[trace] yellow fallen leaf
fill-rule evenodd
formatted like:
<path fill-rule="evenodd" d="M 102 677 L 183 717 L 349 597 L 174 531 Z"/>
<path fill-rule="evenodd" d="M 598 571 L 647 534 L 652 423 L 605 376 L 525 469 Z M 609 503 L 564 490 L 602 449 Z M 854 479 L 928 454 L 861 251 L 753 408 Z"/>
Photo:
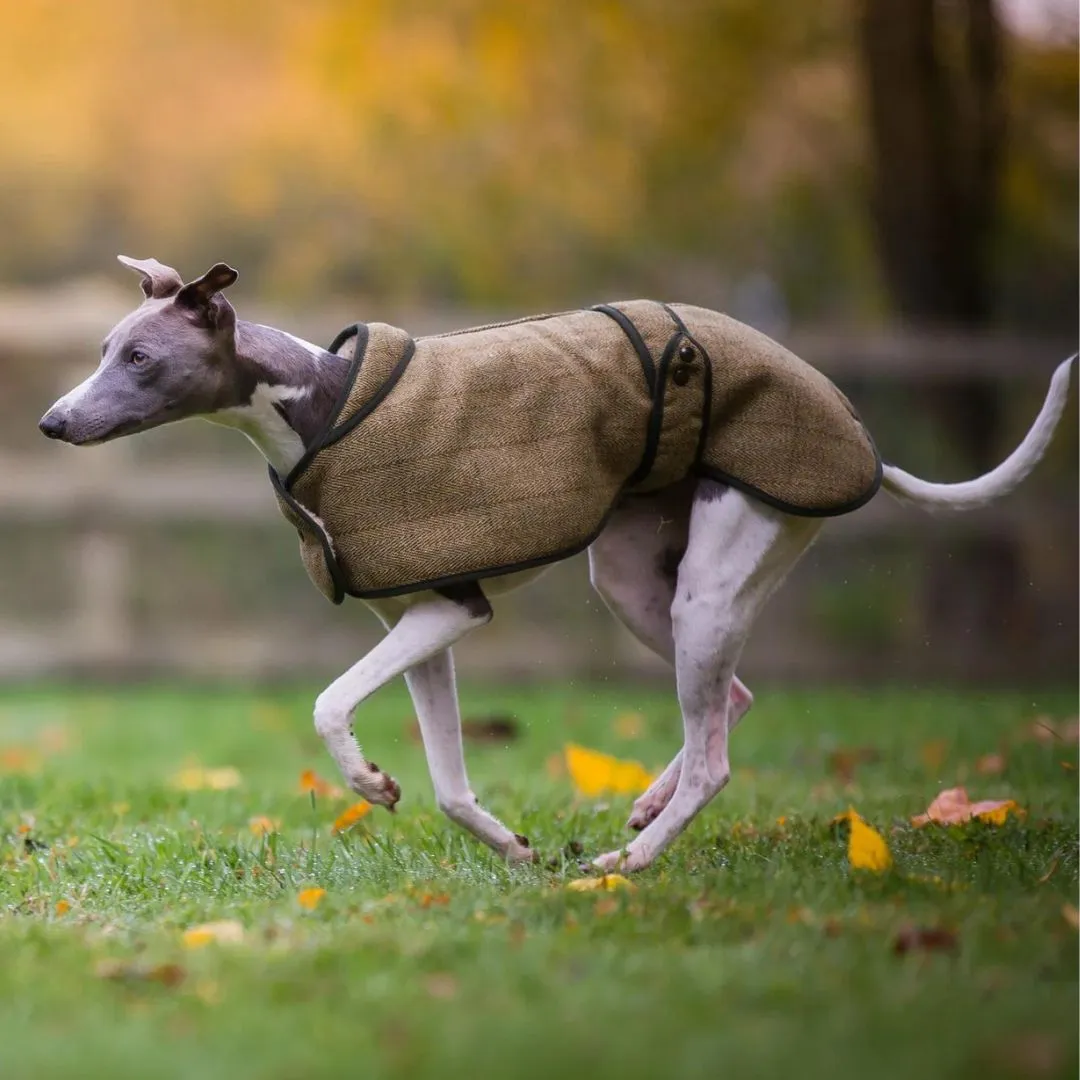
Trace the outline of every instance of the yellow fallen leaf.
<path fill-rule="evenodd" d="M 184 946 L 190 949 L 201 948 L 212 943 L 223 944 L 240 944 L 244 938 L 244 928 L 240 922 L 233 920 L 222 920 L 204 924 L 187 929 L 183 934 L 182 939 Z"/>
<path fill-rule="evenodd" d="M 588 749 L 575 744 L 567 744 L 564 748 L 564 755 L 568 771 L 575 786 L 580 794 L 586 797 L 594 797 L 606 794 L 640 794 L 651 784 L 653 777 L 639 762 L 622 760 L 601 752 Z"/>
<path fill-rule="evenodd" d="M 334 786 L 322 778 L 312 769 L 306 769 L 301 774 L 299 782 L 299 789 L 301 794 L 313 793 L 319 797 L 335 799 L 344 797 L 344 791 L 339 787 Z"/>
<path fill-rule="evenodd" d="M 199 766 L 188 766 L 174 775 L 171 782 L 173 787 L 183 791 L 208 790 L 226 790 L 240 786 L 242 781 L 239 771 L 233 767 L 206 768 Z"/>
<path fill-rule="evenodd" d="M 257 815 L 250 818 L 248 825 L 252 834 L 260 836 L 278 832 L 280 829 L 280 821 L 264 815 Z"/>
<path fill-rule="evenodd" d="M 55 904 L 55 914 L 58 916 L 62 916 L 66 914 L 70 911 L 71 907 L 70 903 L 66 900 L 62 899 Z"/>
<path fill-rule="evenodd" d="M 628 740 L 641 738 L 644 734 L 645 718 L 640 712 L 629 712 L 618 715 L 613 722 L 613 730 L 617 737 Z"/>
<path fill-rule="evenodd" d="M 297 896 L 297 900 L 300 906 L 306 910 L 311 911 L 316 909 L 326 895 L 326 889 L 319 887 L 312 887 L 300 891 Z"/>
<path fill-rule="evenodd" d="M 628 889 L 632 891 L 636 888 L 626 877 L 620 874 L 614 873 L 595 878 L 584 878 L 571 881 L 566 884 L 566 888 L 571 891 L 581 892 L 596 891 L 613 891 L 620 888 Z"/>
<path fill-rule="evenodd" d="M 371 809 L 373 805 L 361 799 L 341 813 L 333 823 L 332 832 L 338 834 L 350 828 L 363 818 Z"/>
<path fill-rule="evenodd" d="M 943 791 L 933 800 L 925 813 L 911 817 L 911 824 L 920 828 L 932 822 L 939 824 L 958 824 L 966 822 L 974 818 L 995 825 L 1002 825 L 1010 813 L 1021 815 L 1022 811 L 1014 800 L 988 800 L 972 803 L 964 787 L 958 787 Z"/>
<path fill-rule="evenodd" d="M 848 843 L 848 858 L 852 868 L 869 870 L 875 872 L 882 872 L 890 868 L 892 864 L 891 854 L 883 837 L 869 825 L 851 808 L 848 813 L 848 820 L 850 824 L 850 833 Z"/>

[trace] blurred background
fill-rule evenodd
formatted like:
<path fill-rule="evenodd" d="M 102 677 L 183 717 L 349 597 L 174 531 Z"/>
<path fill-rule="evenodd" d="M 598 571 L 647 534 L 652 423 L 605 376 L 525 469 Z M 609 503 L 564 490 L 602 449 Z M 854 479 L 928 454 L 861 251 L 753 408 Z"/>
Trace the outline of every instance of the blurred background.
<path fill-rule="evenodd" d="M 495 0 L 307 0 L 303 5 L 195 0 L 27 0 L 6 10 L 0 45 L 0 678 L 170 676 L 257 679 L 331 675 L 351 663 L 379 636 L 375 619 L 357 602 L 334 609 L 309 585 L 256 453 L 243 438 L 197 421 L 84 452 L 46 442 L 35 429 L 40 413 L 95 366 L 102 334 L 142 297 L 115 254 L 158 258 L 192 277 L 220 258 L 241 270 L 230 296 L 241 315 L 326 343 L 345 322 L 387 320 L 420 334 L 512 315 L 646 296 L 718 307 L 770 333 L 833 377 L 859 407 L 886 459 L 933 480 L 963 480 L 996 464 L 1022 436 L 1040 406 L 1053 366 L 1077 347 L 1077 18 L 1072 0 L 826 0 L 773 6 L 754 0 L 551 0 L 541 5 Z M 762 618 L 741 669 L 750 680 L 1075 680 L 1077 661 L 1077 426 L 1075 398 L 1048 459 L 1016 496 L 984 512 L 932 519 L 882 500 L 831 525 Z M 509 678 L 652 677 L 663 671 L 601 610 L 579 557 L 503 604 L 495 623 L 456 650 L 464 672 Z"/>

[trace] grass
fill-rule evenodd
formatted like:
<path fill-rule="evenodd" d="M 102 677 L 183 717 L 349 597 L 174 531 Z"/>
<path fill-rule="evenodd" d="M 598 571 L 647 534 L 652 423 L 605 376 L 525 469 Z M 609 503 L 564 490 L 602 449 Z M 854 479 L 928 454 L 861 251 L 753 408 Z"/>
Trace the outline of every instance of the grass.
<path fill-rule="evenodd" d="M 672 697 L 635 689 L 570 686 L 555 690 L 465 690 L 465 714 L 513 713 L 522 733 L 509 744 L 467 747 L 473 784 L 484 802 L 554 861 L 554 868 L 509 869 L 437 815 L 404 691 L 389 688 L 364 707 L 357 727 L 370 754 L 401 781 L 405 797 L 396 817 L 375 810 L 345 836 L 328 829 L 343 803 L 299 795 L 297 777 L 308 766 L 337 782 L 309 722 L 312 690 L 267 694 L 159 689 L 7 691 L 0 698 L 0 1072 L 8 1080 L 59 1077 L 570 1077 L 1067 1077 L 1077 1072 L 1077 937 L 1062 911 L 1077 894 L 1077 745 L 1020 739 L 1018 732 L 1036 713 L 1072 714 L 1076 699 L 1067 693 L 765 692 L 732 741 L 734 776 L 728 788 L 632 891 L 577 894 L 564 886 L 581 875 L 571 843 L 593 855 L 620 845 L 630 800 L 580 801 L 548 762 L 567 739 L 660 766 L 677 745 Z M 1015 797 L 1028 813 L 1001 826 L 912 829 L 906 819 L 959 780 L 977 797 Z M 896 859 L 893 871 L 879 876 L 851 872 L 832 818 L 851 803 L 884 834 Z M 243 784 L 230 790 L 179 792 L 168 781 L 191 758 L 239 770 Z M 957 951 L 894 955 L 893 941 L 907 924 L 955 932 Z M 242 944 L 184 948 L 184 929 L 222 918 L 239 921 L 247 931 Z M 868 745 L 880 752 L 845 784 L 828 765 L 832 751 Z M 972 763 L 1007 741 L 1006 772 L 984 777 Z M 613 720 L 630 709 L 645 717 L 641 738 L 619 737 Z M 248 826 L 256 814 L 281 820 L 280 832 L 260 838 Z M 320 905 L 306 912 L 296 897 L 309 886 L 327 890 Z"/>

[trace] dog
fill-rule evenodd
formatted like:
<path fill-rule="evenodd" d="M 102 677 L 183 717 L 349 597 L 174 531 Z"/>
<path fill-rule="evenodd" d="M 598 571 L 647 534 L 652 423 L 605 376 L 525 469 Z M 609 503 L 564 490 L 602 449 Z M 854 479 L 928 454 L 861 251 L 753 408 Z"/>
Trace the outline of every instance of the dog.
<path fill-rule="evenodd" d="M 638 833 L 627 846 L 594 859 L 598 869 L 636 871 L 649 866 L 729 780 L 728 735 L 754 701 L 734 669 L 761 607 L 817 536 L 823 517 L 790 512 L 739 479 L 688 473 L 653 490 L 615 500 L 588 546 L 591 583 L 609 608 L 637 639 L 674 666 L 684 729 L 683 748 L 635 804 L 627 825 Z M 239 429 L 257 446 L 277 478 L 289 477 L 321 448 L 357 366 L 335 347 L 327 351 L 283 331 L 239 320 L 222 291 L 237 279 L 236 271 L 221 262 L 191 283 L 158 261 L 119 258 L 140 275 L 144 301 L 105 336 L 99 368 L 46 411 L 38 426 L 46 436 L 79 446 L 96 444 L 196 416 Z M 538 856 L 527 840 L 484 810 L 471 790 L 464 761 L 451 646 L 492 618 L 491 600 L 534 579 L 555 557 L 495 574 L 467 573 L 393 595 L 364 597 L 388 631 L 373 649 L 317 696 L 314 725 L 352 790 L 372 803 L 393 809 L 401 795 L 397 781 L 364 757 L 353 733 L 353 713 L 368 696 L 397 675 L 404 675 L 414 704 L 438 805 L 444 814 L 509 861 L 532 861 Z M 1001 465 L 978 479 L 952 484 L 930 483 L 879 461 L 877 481 L 891 496 L 925 509 L 965 510 L 983 506 L 1015 489 L 1043 456 L 1065 407 L 1073 357 L 1057 367 L 1039 416 L 1019 446 Z M 695 356 L 693 334 L 684 327 L 670 339 L 688 356 Z M 298 528 L 321 535 L 322 522 L 299 506 Z M 332 535 L 322 551 L 333 562 Z"/>

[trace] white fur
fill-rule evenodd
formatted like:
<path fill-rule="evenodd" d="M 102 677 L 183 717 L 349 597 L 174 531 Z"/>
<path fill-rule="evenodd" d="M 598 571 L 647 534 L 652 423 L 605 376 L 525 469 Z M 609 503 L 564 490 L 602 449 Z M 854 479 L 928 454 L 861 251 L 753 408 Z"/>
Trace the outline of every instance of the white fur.
<path fill-rule="evenodd" d="M 1045 453 L 1065 408 L 1072 366 L 1078 358 L 1074 355 L 1056 368 L 1041 411 L 1022 442 L 1007 459 L 992 471 L 970 481 L 951 484 L 932 483 L 916 477 L 894 466 L 885 465 L 883 472 L 883 488 L 900 500 L 928 509 L 968 510 L 984 506 L 1015 489 L 1029 474 Z"/>
<path fill-rule="evenodd" d="M 283 331 L 273 327 L 269 327 L 262 324 L 255 324 L 262 328 L 287 337 L 300 346 L 313 356 L 321 359 L 325 351 L 318 346 L 286 331 Z"/>
<path fill-rule="evenodd" d="M 310 393 L 309 389 L 281 385 L 273 386 L 259 382 L 254 390 L 249 404 L 221 411 L 204 417 L 209 421 L 240 430 L 250 439 L 280 475 L 285 475 L 300 461 L 305 449 L 302 439 L 275 409 L 273 404 L 302 399 Z"/>
<path fill-rule="evenodd" d="M 753 701 L 734 673 L 743 645 L 761 608 L 817 534 L 823 520 L 785 515 L 735 490 L 719 492 L 691 486 L 680 495 L 674 490 L 631 502 L 615 512 L 589 552 L 592 582 L 607 604 L 639 640 L 674 663 L 684 728 L 683 748 L 635 806 L 628 824 L 643 831 L 625 848 L 597 858 L 598 868 L 636 870 L 648 866 L 728 782 L 728 734 Z M 453 820 L 508 859 L 533 859 L 528 845 L 479 806 L 469 786 L 462 751 L 460 724 L 450 646 L 488 619 L 433 591 L 368 603 L 389 629 L 383 641 L 318 696 L 314 725 L 352 788 L 369 800 L 392 808 L 401 794 L 395 780 L 364 759 L 352 732 L 353 710 L 384 683 L 405 673 L 418 718 L 439 807 Z M 1021 445 L 1001 466 L 977 480 L 955 485 L 930 484 L 890 466 L 884 472 L 884 490 L 919 505 L 967 509 L 1000 496 L 1018 484 L 1042 455 L 1065 405 L 1070 361 L 1056 371 L 1043 410 Z M 273 400 L 286 400 L 304 391 L 260 386 L 250 406 L 213 418 L 243 429 L 281 473 L 293 467 L 304 449 L 273 407 Z M 484 581 L 484 593 L 490 597 L 522 585 L 542 571 L 534 570 Z M 674 580 L 664 572 L 670 549 L 686 546 Z"/>

